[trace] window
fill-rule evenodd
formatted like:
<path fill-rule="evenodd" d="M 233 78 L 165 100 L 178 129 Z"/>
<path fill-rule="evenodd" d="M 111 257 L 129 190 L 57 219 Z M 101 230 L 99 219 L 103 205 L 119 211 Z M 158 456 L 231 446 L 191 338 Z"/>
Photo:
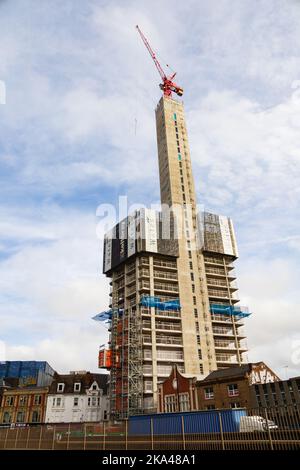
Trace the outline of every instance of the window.
<path fill-rule="evenodd" d="M 36 423 L 40 422 L 40 415 L 39 411 L 33 411 L 32 416 L 31 422 L 34 423 Z"/>
<path fill-rule="evenodd" d="M 190 260 L 189 265 L 189 266 L 192 271 L 193 267 L 193 264 Z"/>
<path fill-rule="evenodd" d="M 199 364 L 200 374 L 203 374 L 204 373 L 203 364 Z"/>
<path fill-rule="evenodd" d="M 202 352 L 199 348 L 198 353 L 198 357 L 201 361 L 202 359 Z"/>
<path fill-rule="evenodd" d="M 57 392 L 63 392 L 64 390 L 64 383 L 58 383 L 57 388 Z"/>
<path fill-rule="evenodd" d="M 182 411 L 190 411 L 190 407 L 189 394 L 187 393 L 180 393 L 179 396 L 179 410 Z"/>
<path fill-rule="evenodd" d="M 8 406 L 13 406 L 14 404 L 14 397 L 12 396 L 7 396 L 6 399 L 5 403 L 7 407 Z"/>
<path fill-rule="evenodd" d="M 24 423 L 25 421 L 25 412 L 21 412 L 23 411 L 17 413 L 17 423 Z"/>
<path fill-rule="evenodd" d="M 197 309 L 194 309 L 194 314 L 195 318 L 198 318 L 198 314 Z"/>
<path fill-rule="evenodd" d="M 93 391 L 97 390 L 97 384 L 93 384 L 92 386 L 92 390 L 95 390 Z"/>
<path fill-rule="evenodd" d="M 197 344 L 200 345 L 201 344 L 200 335 L 197 335 Z"/>
<path fill-rule="evenodd" d="M 78 397 L 75 397 L 74 400 L 73 406 L 75 407 L 79 406 L 78 405 L 79 400 Z"/>
<path fill-rule="evenodd" d="M 205 388 L 204 391 L 204 395 L 205 399 L 213 399 L 214 397 L 214 395 L 213 388 L 211 387 L 207 388 Z"/>
<path fill-rule="evenodd" d="M 165 398 L 165 412 L 176 412 L 177 410 L 176 403 L 176 399 L 175 395 L 166 395 Z"/>
<path fill-rule="evenodd" d="M 191 280 L 194 281 L 194 274 L 192 273 L 190 273 Z"/>
<path fill-rule="evenodd" d="M 11 423 L 12 418 L 11 413 L 6 411 L 5 413 L 4 411 L 3 418 L 3 422 L 4 424 L 8 424 Z"/>
<path fill-rule="evenodd" d="M 192 284 L 192 293 L 195 293 L 195 286 L 196 285 Z"/>
<path fill-rule="evenodd" d="M 228 392 L 228 396 L 238 396 L 239 394 L 239 392 L 237 384 L 230 384 L 227 386 Z"/>
<path fill-rule="evenodd" d="M 34 405 L 40 405 L 42 401 L 42 396 L 40 395 L 35 395 L 34 398 Z"/>
<path fill-rule="evenodd" d="M 234 402 L 230 404 L 230 405 L 232 409 L 239 408 L 240 408 L 240 403 L 238 402 Z"/>
<path fill-rule="evenodd" d="M 196 298 L 197 297 L 193 296 L 193 304 L 196 305 Z"/>
<path fill-rule="evenodd" d="M 56 406 L 59 406 L 57 407 L 61 406 L 61 398 L 57 398 L 56 401 Z"/>
<path fill-rule="evenodd" d="M 74 383 L 74 392 L 79 392 L 81 389 L 81 383 Z"/>
<path fill-rule="evenodd" d="M 146 380 L 144 383 L 144 390 L 145 392 L 149 391 L 147 392 L 152 392 L 152 382 L 151 380 L 149 381 Z"/>
<path fill-rule="evenodd" d="M 215 409 L 215 405 L 211 404 L 209 405 L 207 405 L 206 408 L 208 410 L 214 410 Z"/>
<path fill-rule="evenodd" d="M 21 406 L 25 406 L 27 403 L 27 396 L 20 396 L 19 399 L 19 405 Z"/>

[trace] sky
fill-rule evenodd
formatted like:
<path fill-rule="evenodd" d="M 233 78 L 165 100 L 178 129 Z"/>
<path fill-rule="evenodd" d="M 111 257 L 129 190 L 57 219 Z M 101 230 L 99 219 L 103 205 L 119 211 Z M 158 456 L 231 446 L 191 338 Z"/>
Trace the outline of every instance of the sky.
<path fill-rule="evenodd" d="M 177 71 L 176 81 L 184 88 L 184 102 L 198 202 L 207 210 L 232 217 L 235 225 L 240 257 L 237 266 L 240 301 L 254 313 L 246 321 L 250 361 L 263 361 L 283 378 L 300 374 L 300 316 L 298 311 L 300 268 L 300 53 L 300 0 L 188 0 L 174 5 L 167 1 L 41 0 L 0 0 L 0 278 L 0 360 L 46 360 L 59 372 L 82 369 L 96 371 L 98 347 L 108 339 L 105 328 L 90 318 L 108 307 L 109 283 L 102 273 L 102 242 L 97 235 L 97 208 L 102 204 L 117 204 L 120 195 L 126 195 L 130 204 L 151 204 L 160 200 L 154 111 L 160 96 L 159 75 L 134 27 L 138 24 L 150 40 L 164 67 Z"/>

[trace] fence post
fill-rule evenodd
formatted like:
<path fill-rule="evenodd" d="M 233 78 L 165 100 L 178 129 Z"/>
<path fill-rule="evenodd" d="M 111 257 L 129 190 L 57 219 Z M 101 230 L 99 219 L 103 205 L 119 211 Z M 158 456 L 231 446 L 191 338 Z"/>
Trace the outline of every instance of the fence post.
<path fill-rule="evenodd" d="M 268 420 L 267 408 L 265 408 L 265 414 L 266 424 L 268 432 L 268 436 L 270 445 L 270 449 L 273 450 L 274 450 L 273 446 L 273 442 L 272 439 L 269 425 Z"/>
<path fill-rule="evenodd" d="M 183 444 L 183 450 L 187 449 L 186 448 L 185 433 L 184 418 L 183 414 L 181 417 L 182 436 Z"/>
<path fill-rule="evenodd" d="M 28 430 L 26 444 L 26 449 L 28 449 L 29 440 L 30 432 L 30 426 L 28 426 Z"/>
<path fill-rule="evenodd" d="M 103 450 L 105 450 L 105 446 L 106 442 L 105 443 L 106 435 L 106 423 L 104 420 L 103 425 Z"/>
<path fill-rule="evenodd" d="M 154 450 L 154 441 L 153 426 L 153 418 L 150 418 L 150 422 L 151 436 L 151 450 Z"/>
<path fill-rule="evenodd" d="M 221 440 L 222 446 L 222 450 L 225 450 L 225 445 L 223 431 L 222 417 L 220 412 L 218 412 L 218 415 L 220 427 Z"/>
<path fill-rule="evenodd" d="M 71 424 L 69 423 L 68 427 L 67 438 L 67 450 L 69 450 L 70 433 Z"/>
<path fill-rule="evenodd" d="M 126 419 L 125 424 L 125 449 L 128 450 L 128 419 Z"/>
<path fill-rule="evenodd" d="M 83 446 L 83 450 L 86 450 L 86 423 L 84 423 L 84 439 Z"/>
<path fill-rule="evenodd" d="M 16 450 L 17 446 L 18 436 L 19 431 L 19 427 L 18 426 L 16 430 L 15 441 L 15 446 L 14 446 Z"/>
<path fill-rule="evenodd" d="M 41 446 L 42 434 L 43 428 L 44 427 L 40 426 L 39 442 L 38 446 L 38 450 L 40 450 Z"/>
<path fill-rule="evenodd" d="M 53 429 L 53 433 L 52 446 L 52 450 L 54 450 L 55 441 L 56 433 L 56 427 L 54 424 Z"/>
<path fill-rule="evenodd" d="M 8 426 L 6 433 L 4 443 L 4 449 L 6 449 L 7 445 L 7 441 L 9 430 L 10 429 Z"/>

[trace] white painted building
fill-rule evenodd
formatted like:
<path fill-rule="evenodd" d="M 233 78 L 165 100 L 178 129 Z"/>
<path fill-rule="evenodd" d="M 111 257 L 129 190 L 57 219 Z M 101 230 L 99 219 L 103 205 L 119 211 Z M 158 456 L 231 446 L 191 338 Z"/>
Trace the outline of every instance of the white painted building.
<path fill-rule="evenodd" d="M 109 402 L 107 396 L 107 383 L 108 375 L 92 373 L 84 371 L 72 372 L 66 375 L 57 375 L 51 385 L 49 391 L 47 402 L 45 423 L 97 422 L 102 421 L 108 418 L 108 410 Z"/>

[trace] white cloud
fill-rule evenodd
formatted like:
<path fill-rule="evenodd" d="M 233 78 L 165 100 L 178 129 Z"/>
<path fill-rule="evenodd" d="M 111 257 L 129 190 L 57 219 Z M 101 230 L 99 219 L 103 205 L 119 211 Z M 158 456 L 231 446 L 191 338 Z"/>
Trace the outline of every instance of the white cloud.
<path fill-rule="evenodd" d="M 178 82 L 184 86 L 188 128 L 190 132 L 196 187 L 200 189 L 199 202 L 220 213 L 227 213 L 234 218 L 241 255 L 241 292 L 255 313 L 249 321 L 249 342 L 253 349 L 250 357 L 265 360 L 278 369 L 288 361 L 293 372 L 291 347 L 298 320 L 293 322 L 298 273 L 293 260 L 299 253 L 299 223 L 297 215 L 300 191 L 299 156 L 299 89 L 293 85 L 299 78 L 299 2 L 290 1 L 283 4 L 280 0 L 250 2 L 220 0 L 217 6 L 209 0 L 183 2 L 171 11 L 168 4 L 157 0 L 151 2 L 131 1 L 102 5 L 95 1 L 81 2 L 75 8 L 73 0 L 25 3 L 17 1 L 0 3 L 0 40 L 2 47 L 0 78 L 7 84 L 7 104 L 1 107 L 1 128 L 0 161 L 4 163 L 1 184 L 5 208 L 0 211 L 1 246 L 0 289 L 2 296 L 1 328 L 8 338 L 9 358 L 43 357 L 59 369 L 94 367 L 98 342 L 103 342 L 104 333 L 89 317 L 107 306 L 108 282 L 101 275 L 101 247 L 95 236 L 94 207 L 88 212 L 79 211 L 81 194 L 98 193 L 100 201 L 111 202 L 121 191 L 130 194 L 133 203 L 138 199 L 143 203 L 159 193 L 155 135 L 154 109 L 159 96 L 159 76 L 134 27 L 138 22 L 164 64 L 169 61 L 178 72 Z M 58 195 L 62 196 L 61 209 L 51 203 Z M 254 251 L 258 259 L 252 262 Z"/>
<path fill-rule="evenodd" d="M 284 366 L 289 366 L 289 374 L 300 375 L 300 364 L 294 360 L 295 352 L 295 341 L 300 340 L 300 318 L 297 314 L 298 306 L 297 286 L 300 273 L 298 264 L 288 259 L 275 257 L 274 259 L 261 259 L 254 255 L 250 259 L 241 261 L 239 271 L 239 283 L 241 290 L 242 298 L 241 302 L 248 305 L 253 313 L 251 317 L 245 320 L 246 332 L 248 336 L 249 359 L 253 361 L 263 360 L 277 371 L 284 378 Z"/>

